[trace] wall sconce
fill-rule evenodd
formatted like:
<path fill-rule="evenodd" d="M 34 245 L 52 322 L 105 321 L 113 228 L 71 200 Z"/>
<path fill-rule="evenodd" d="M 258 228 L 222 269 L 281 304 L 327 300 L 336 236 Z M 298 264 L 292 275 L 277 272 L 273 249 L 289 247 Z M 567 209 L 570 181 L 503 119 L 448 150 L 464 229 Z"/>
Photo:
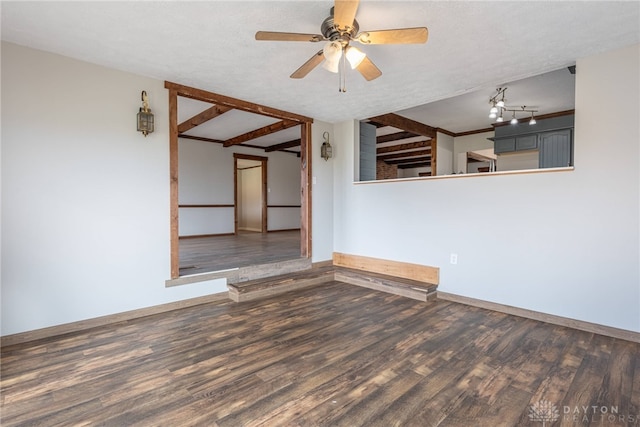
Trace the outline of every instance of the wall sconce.
<path fill-rule="evenodd" d="M 137 117 L 137 131 L 142 132 L 145 137 L 150 133 L 154 132 L 154 116 L 149 108 L 148 99 L 146 91 L 142 91 L 141 98 L 143 106 L 139 110 Z"/>
<path fill-rule="evenodd" d="M 329 133 L 324 131 L 323 136 L 324 140 L 322 145 L 321 148 L 321 157 L 326 161 L 330 158 L 332 157 L 332 147 L 329 142 Z"/>

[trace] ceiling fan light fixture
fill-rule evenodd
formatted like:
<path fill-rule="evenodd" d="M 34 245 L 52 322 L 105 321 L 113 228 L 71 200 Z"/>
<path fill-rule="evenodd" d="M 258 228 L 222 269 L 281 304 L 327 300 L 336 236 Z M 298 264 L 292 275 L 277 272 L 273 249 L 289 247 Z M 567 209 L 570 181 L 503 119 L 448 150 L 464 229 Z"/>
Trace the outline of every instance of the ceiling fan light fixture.
<path fill-rule="evenodd" d="M 323 53 L 326 60 L 330 62 L 338 62 L 342 55 L 342 45 L 335 41 L 330 41 L 325 44 L 323 49 Z"/>
<path fill-rule="evenodd" d="M 325 60 L 323 64 L 322 65 L 323 68 L 333 73 L 338 73 L 339 71 L 339 67 L 340 61 L 339 59 L 331 61 L 332 60 Z"/>
<path fill-rule="evenodd" d="M 366 54 L 361 51 L 354 46 L 347 47 L 345 55 L 350 64 L 352 69 L 356 69 L 362 62 L 366 58 Z"/>
<path fill-rule="evenodd" d="M 498 116 L 497 115 L 495 112 L 491 112 L 489 115 L 489 118 L 494 119 Z"/>

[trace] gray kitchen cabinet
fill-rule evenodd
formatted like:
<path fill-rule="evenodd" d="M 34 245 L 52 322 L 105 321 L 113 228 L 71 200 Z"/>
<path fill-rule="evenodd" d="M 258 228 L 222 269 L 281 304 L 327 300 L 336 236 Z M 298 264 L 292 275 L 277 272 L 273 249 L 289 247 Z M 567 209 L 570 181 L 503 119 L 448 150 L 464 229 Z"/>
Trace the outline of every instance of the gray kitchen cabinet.
<path fill-rule="evenodd" d="M 539 153 L 539 168 L 565 167 L 573 165 L 572 156 L 572 129 L 561 130 L 541 133 L 538 135 Z"/>
<path fill-rule="evenodd" d="M 510 137 L 508 138 L 499 138 L 501 139 L 496 138 L 494 141 L 494 153 L 497 154 L 512 152 L 516 150 L 516 137 Z"/>
<path fill-rule="evenodd" d="M 530 135 L 526 135 L 513 137 L 495 138 L 494 143 L 494 153 L 498 154 L 518 151 L 535 150 L 537 147 L 537 134 L 532 134 Z"/>
<path fill-rule="evenodd" d="M 537 135 L 533 134 L 531 135 L 527 135 L 516 137 L 515 146 L 515 150 L 518 151 L 530 150 L 534 150 L 538 148 L 538 144 Z"/>

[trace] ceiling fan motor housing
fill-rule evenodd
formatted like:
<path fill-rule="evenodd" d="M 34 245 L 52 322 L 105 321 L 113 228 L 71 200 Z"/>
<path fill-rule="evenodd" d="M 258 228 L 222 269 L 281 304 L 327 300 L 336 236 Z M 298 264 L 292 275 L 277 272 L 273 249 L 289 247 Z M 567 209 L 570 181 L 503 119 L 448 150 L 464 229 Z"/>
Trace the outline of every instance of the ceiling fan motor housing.
<path fill-rule="evenodd" d="M 349 39 L 354 39 L 357 34 L 359 30 L 359 26 L 358 22 L 354 19 L 352 26 L 345 31 L 341 31 L 334 23 L 334 8 L 332 7 L 330 11 L 330 16 L 326 18 L 323 22 L 321 26 L 321 32 L 324 37 L 328 40 L 334 41 L 339 40 L 344 44 L 348 43 Z"/>

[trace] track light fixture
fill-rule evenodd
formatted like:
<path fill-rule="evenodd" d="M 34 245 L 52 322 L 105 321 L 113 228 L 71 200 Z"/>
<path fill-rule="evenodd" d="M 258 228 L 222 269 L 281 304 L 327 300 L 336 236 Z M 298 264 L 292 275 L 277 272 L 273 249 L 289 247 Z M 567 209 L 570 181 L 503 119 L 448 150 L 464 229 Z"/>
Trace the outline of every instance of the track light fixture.
<path fill-rule="evenodd" d="M 495 108 L 504 108 L 505 106 L 506 99 L 505 98 L 505 93 L 507 89 L 507 87 L 503 88 L 499 88 L 496 90 L 497 92 L 494 96 L 490 98 L 489 103 L 493 104 L 492 110 Z"/>
<path fill-rule="evenodd" d="M 539 110 L 532 109 L 525 106 L 520 107 L 519 109 L 507 107 L 506 102 L 505 95 L 507 87 L 496 89 L 496 94 L 489 98 L 489 103 L 492 105 L 489 114 L 489 118 L 494 119 L 498 123 L 504 122 L 504 118 L 503 114 L 506 112 L 511 112 L 512 116 L 510 123 L 513 125 L 520 123 L 515 113 L 523 113 L 521 112 L 531 113 L 531 117 L 529 121 L 529 125 L 535 125 L 536 121 L 534 115 Z"/>

